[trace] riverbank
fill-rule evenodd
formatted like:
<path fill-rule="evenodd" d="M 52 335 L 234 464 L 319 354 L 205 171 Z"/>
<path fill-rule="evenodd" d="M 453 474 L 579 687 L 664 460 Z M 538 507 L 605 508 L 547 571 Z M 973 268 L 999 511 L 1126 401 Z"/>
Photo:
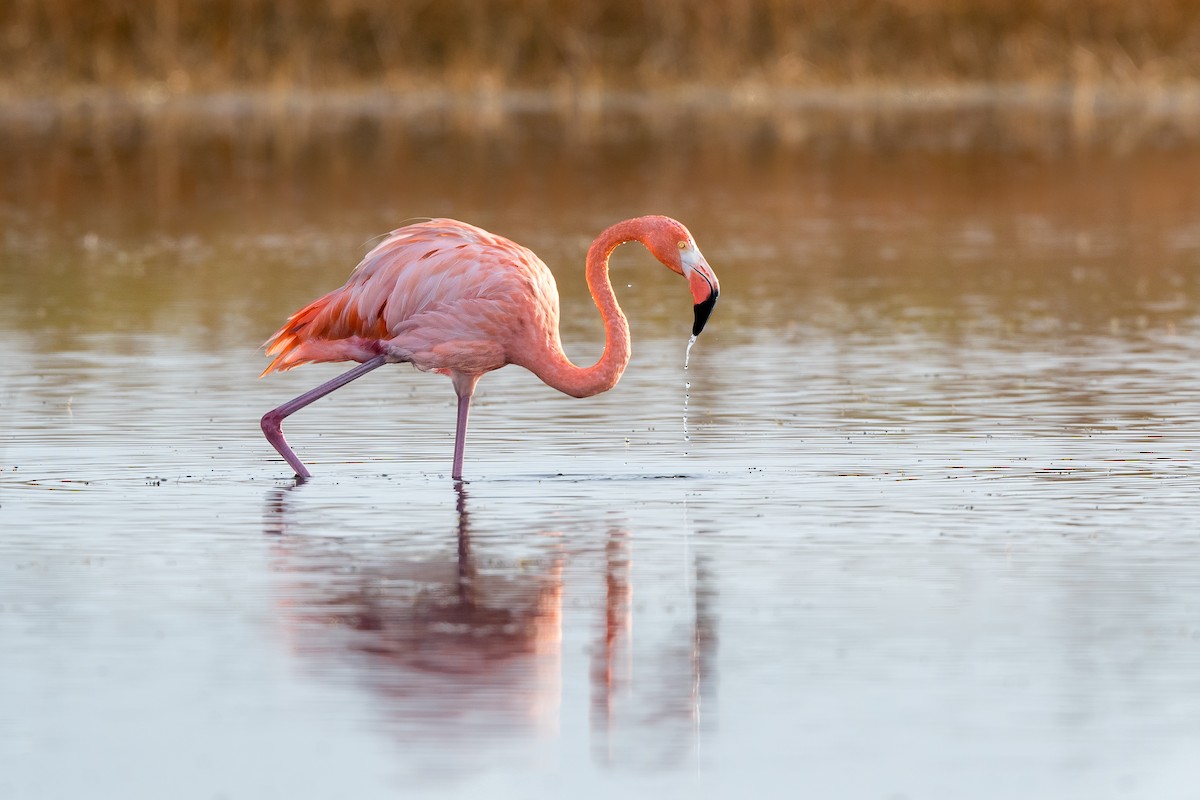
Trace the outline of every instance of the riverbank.
<path fill-rule="evenodd" d="M 1147 146 L 1158 148 L 1200 142 L 1200 81 L 1144 90 L 1108 85 L 1087 87 L 1059 85 L 862 86 L 846 88 L 695 87 L 644 91 L 553 91 L 491 88 L 472 91 L 363 88 L 342 90 L 256 89 L 181 93 L 156 85 L 122 89 L 83 87 L 50 95 L 0 93 L 0 133 L 10 139 L 45 138 L 61 141 L 119 140 L 139 129 L 160 143 L 189 138 L 203 131 L 254 134 L 291 141 L 337 139 L 358 127 L 447 133 L 468 137 L 529 137 L 531 124 L 563 144 L 635 138 L 693 140 L 700 129 L 740 151 L 777 142 L 824 148 L 845 146 L 945 150 L 1011 150 L 1058 154 L 1082 148 L 1126 151 Z"/>
<path fill-rule="evenodd" d="M 652 3 L 609 0 L 581 3 L 548 0 L 229 0 L 217 3 L 49 0 L 14 0 L 0 7 L 0 88 L 34 97 L 97 89 L 135 95 L 152 86 L 175 95 L 270 90 L 321 92 L 382 88 L 392 92 L 537 90 L 560 94 L 666 91 L 702 86 L 850 93 L 879 86 L 973 87 L 1045 86 L 1149 92 L 1200 78 L 1200 6 L 1186 0 L 1086 0 L 860 0 L 842 3 L 804 3 L 773 0 L 668 0 Z"/>

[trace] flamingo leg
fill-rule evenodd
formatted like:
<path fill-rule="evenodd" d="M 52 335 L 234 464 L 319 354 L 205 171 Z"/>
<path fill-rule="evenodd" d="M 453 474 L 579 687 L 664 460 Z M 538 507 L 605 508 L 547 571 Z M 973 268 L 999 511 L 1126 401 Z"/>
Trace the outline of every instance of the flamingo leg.
<path fill-rule="evenodd" d="M 380 355 L 331 380 L 324 383 L 269 412 L 262 417 L 261 426 L 266 439 L 295 471 L 298 477 L 309 478 L 311 474 L 286 441 L 281 430 L 281 422 L 288 416 L 343 386 L 388 362 L 387 356 Z"/>
<path fill-rule="evenodd" d="M 462 480 L 463 462 L 470 404 L 474 389 L 478 382 L 481 374 L 474 374 L 455 372 L 451 376 L 458 399 L 458 408 L 452 479 L 457 481 Z"/>
<path fill-rule="evenodd" d="M 455 446 L 452 476 L 452 480 L 461 480 L 465 447 L 465 441 L 468 423 L 469 409 L 471 398 L 471 393 L 459 395 Z"/>

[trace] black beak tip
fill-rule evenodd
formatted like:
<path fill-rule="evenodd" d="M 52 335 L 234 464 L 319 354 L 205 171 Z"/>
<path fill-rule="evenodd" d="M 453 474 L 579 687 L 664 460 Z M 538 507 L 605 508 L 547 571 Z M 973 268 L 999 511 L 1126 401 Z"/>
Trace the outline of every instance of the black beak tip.
<path fill-rule="evenodd" d="M 698 336 L 702 331 L 705 326 L 718 299 L 718 293 L 714 292 L 710 297 L 703 301 L 694 305 L 694 315 L 693 336 Z"/>

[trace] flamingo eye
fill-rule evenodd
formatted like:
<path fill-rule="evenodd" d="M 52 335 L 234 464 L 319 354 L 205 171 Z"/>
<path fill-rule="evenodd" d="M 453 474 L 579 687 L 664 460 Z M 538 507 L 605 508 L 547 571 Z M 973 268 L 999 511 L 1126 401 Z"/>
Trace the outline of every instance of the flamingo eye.
<path fill-rule="evenodd" d="M 678 246 L 680 250 L 684 250 L 687 249 L 688 245 L 686 241 L 682 240 L 678 242 Z"/>

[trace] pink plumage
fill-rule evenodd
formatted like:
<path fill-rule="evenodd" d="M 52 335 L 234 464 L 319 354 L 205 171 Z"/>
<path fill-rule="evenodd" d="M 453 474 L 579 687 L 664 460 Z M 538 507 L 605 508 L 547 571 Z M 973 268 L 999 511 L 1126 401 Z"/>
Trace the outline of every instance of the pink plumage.
<path fill-rule="evenodd" d="M 282 418 L 384 363 L 406 362 L 450 376 L 460 399 L 453 477 L 460 479 L 469 400 L 480 375 L 508 364 L 523 365 L 549 385 L 577 397 L 595 394 L 615 386 L 629 359 L 629 330 L 608 281 L 607 266 L 611 251 L 622 242 L 640 240 L 664 265 L 688 278 L 696 306 L 695 335 L 703 326 L 718 296 L 718 281 L 684 226 L 669 217 L 636 218 L 610 227 L 592 244 L 587 257 L 587 282 L 605 323 L 606 344 L 603 356 L 593 367 L 578 368 L 563 353 L 559 336 L 559 298 L 552 272 L 530 249 L 466 223 L 440 218 L 405 226 L 392 232 L 364 257 L 345 284 L 295 313 L 267 342 L 267 353 L 274 358 L 262 375 L 312 362 L 357 361 L 361 366 L 264 415 L 261 425 L 268 439 L 302 478 L 309 474 L 281 435 Z"/>
<path fill-rule="evenodd" d="M 267 342 L 267 353 L 276 357 L 262 374 L 290 369 L 306 362 L 363 361 L 389 353 L 422 369 L 481 373 L 504 366 L 507 347 L 523 345 L 513 339 L 530 321 L 543 330 L 558 330 L 558 294 L 552 273 L 532 251 L 479 228 L 450 219 L 436 219 L 403 227 L 391 233 L 364 257 L 345 285 L 296 312 Z"/>

